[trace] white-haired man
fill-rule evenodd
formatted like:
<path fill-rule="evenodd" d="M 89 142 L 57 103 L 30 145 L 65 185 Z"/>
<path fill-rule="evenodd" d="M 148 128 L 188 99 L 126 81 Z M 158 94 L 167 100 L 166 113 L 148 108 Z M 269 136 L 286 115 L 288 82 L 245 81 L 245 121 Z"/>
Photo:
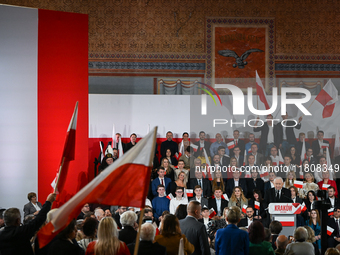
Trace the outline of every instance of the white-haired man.
<path fill-rule="evenodd" d="M 156 229 L 151 223 L 145 223 L 141 226 L 140 235 L 140 240 L 138 252 L 138 255 L 145 255 L 154 254 L 165 255 L 166 253 L 166 247 L 163 246 L 157 243 L 158 242 L 153 243 L 154 237 L 155 237 Z M 134 254 L 135 243 L 127 245 L 130 251 L 130 254 Z"/>
<path fill-rule="evenodd" d="M 289 255 L 293 254 L 298 255 L 304 255 L 315 254 L 315 251 L 313 246 L 312 243 L 306 242 L 308 238 L 308 234 L 307 230 L 303 227 L 298 227 L 294 232 L 294 236 L 295 242 L 293 243 L 288 244 L 286 248 L 285 254 Z"/>
<path fill-rule="evenodd" d="M 129 244 L 135 242 L 137 234 L 137 232 L 134 228 L 138 218 L 135 212 L 131 211 L 126 211 L 121 215 L 120 220 L 122 226 L 122 230 L 118 232 L 120 233 L 119 234 L 118 238 L 122 241 L 128 245 Z"/>
<path fill-rule="evenodd" d="M 96 219 L 99 221 L 103 218 L 105 217 L 105 213 L 104 210 L 100 208 L 96 208 L 94 212 L 95 214 Z"/>
<path fill-rule="evenodd" d="M 285 202 L 292 203 L 291 194 L 290 190 L 287 189 L 283 187 L 283 179 L 280 177 L 276 177 L 274 180 L 274 188 L 268 189 L 265 195 L 265 200 L 267 203 L 267 204 L 275 202 Z"/>

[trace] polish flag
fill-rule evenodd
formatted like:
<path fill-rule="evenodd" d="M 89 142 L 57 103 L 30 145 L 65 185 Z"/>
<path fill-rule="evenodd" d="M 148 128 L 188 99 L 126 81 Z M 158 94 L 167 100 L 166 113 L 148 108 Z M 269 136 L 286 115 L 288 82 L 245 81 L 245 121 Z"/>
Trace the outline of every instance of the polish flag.
<path fill-rule="evenodd" d="M 70 122 L 68 128 L 62 156 L 58 171 L 54 180 L 52 181 L 51 186 L 53 187 L 54 191 L 59 193 L 59 191 L 62 191 L 65 183 L 68 171 L 68 162 L 74 160 L 75 154 L 75 148 L 76 128 L 77 124 L 78 108 L 78 102 L 77 102 Z"/>
<path fill-rule="evenodd" d="M 113 123 L 112 134 L 112 148 L 116 148 L 116 137 L 115 126 Z"/>
<path fill-rule="evenodd" d="M 245 178 L 251 178 L 251 175 L 250 170 L 248 171 L 249 170 L 245 171 Z"/>
<path fill-rule="evenodd" d="M 260 202 L 256 201 L 255 200 L 254 205 L 255 209 L 260 210 Z"/>
<path fill-rule="evenodd" d="M 252 152 L 251 148 L 249 148 L 248 153 L 249 154 L 253 153 Z"/>
<path fill-rule="evenodd" d="M 192 143 L 190 143 L 190 146 L 193 148 L 194 152 L 197 152 L 198 148 L 198 146 Z"/>
<path fill-rule="evenodd" d="M 328 148 L 329 146 L 329 144 L 327 143 L 321 143 L 321 148 L 324 149 Z"/>
<path fill-rule="evenodd" d="M 293 227 L 295 226 L 294 217 L 289 216 L 287 217 L 283 217 L 279 216 L 281 217 L 275 217 L 275 221 L 276 220 L 280 222 L 281 222 L 282 226 L 285 227 Z"/>
<path fill-rule="evenodd" d="M 330 185 L 328 184 L 322 184 L 322 190 L 327 190 Z"/>
<path fill-rule="evenodd" d="M 261 178 L 265 177 L 269 175 L 269 171 L 268 173 L 267 169 L 262 168 L 260 176 Z"/>
<path fill-rule="evenodd" d="M 228 195 L 224 193 L 222 196 L 222 200 L 223 198 L 224 200 L 229 201 Z"/>
<path fill-rule="evenodd" d="M 206 166 L 208 177 L 208 178 L 211 182 L 213 179 L 213 177 L 210 171 L 210 166 L 211 166 L 208 155 L 207 154 L 205 148 L 203 148 L 205 158 L 206 162 Z"/>
<path fill-rule="evenodd" d="M 266 110 L 268 110 L 270 109 L 267 98 L 266 93 L 263 86 L 262 82 L 256 70 L 256 87 L 257 95 L 258 95 L 260 100 L 265 106 Z"/>
<path fill-rule="evenodd" d="M 235 147 L 235 145 L 234 140 L 228 143 L 227 144 L 229 150 Z"/>
<path fill-rule="evenodd" d="M 215 211 L 212 207 L 209 211 L 209 218 L 212 219 L 215 215 L 216 217 L 216 212 Z"/>
<path fill-rule="evenodd" d="M 328 208 L 328 216 L 330 216 L 334 215 L 334 208 L 330 208 L 329 210 Z"/>
<path fill-rule="evenodd" d="M 193 197 L 193 189 L 186 189 L 186 193 L 187 197 Z"/>
<path fill-rule="evenodd" d="M 100 149 L 100 163 L 101 163 L 104 157 L 103 145 L 104 145 L 102 141 L 99 141 Z"/>
<path fill-rule="evenodd" d="M 124 153 L 123 150 L 121 139 L 121 137 L 119 137 L 118 148 L 118 157 L 122 157 Z"/>
<path fill-rule="evenodd" d="M 171 193 L 165 197 L 168 198 L 170 200 L 174 198 L 174 197 Z"/>
<path fill-rule="evenodd" d="M 301 211 L 302 213 L 306 211 L 307 209 L 307 208 L 304 202 L 301 204 Z"/>
<path fill-rule="evenodd" d="M 246 212 L 247 205 L 243 205 L 242 210 L 243 213 L 247 213 Z"/>
<path fill-rule="evenodd" d="M 297 188 L 303 188 L 303 182 L 301 181 L 295 180 L 294 182 L 294 186 Z"/>
<path fill-rule="evenodd" d="M 180 144 L 180 148 L 178 154 L 176 151 L 175 156 L 175 157 L 178 161 L 179 159 L 184 153 L 184 146 L 183 139 Z"/>
<path fill-rule="evenodd" d="M 334 231 L 334 229 L 329 226 L 327 226 L 327 235 L 331 236 Z"/>
<path fill-rule="evenodd" d="M 300 166 L 305 158 L 306 160 L 306 152 L 305 139 L 303 139 L 302 149 L 301 151 Z"/>
<path fill-rule="evenodd" d="M 141 140 L 123 156 L 110 165 L 99 175 L 95 178 L 57 210 L 52 213 L 52 220 L 38 232 L 39 242 L 42 248 L 50 241 L 79 214 L 79 212 L 85 203 L 109 204 L 117 204 L 125 206 L 144 208 L 147 194 L 149 188 L 149 184 L 155 147 L 157 128 L 156 126 L 145 138 Z M 106 194 L 115 194 L 113 197 Z M 128 192 L 125 187 L 129 187 Z"/>
<path fill-rule="evenodd" d="M 334 158 L 340 155 L 340 137 L 339 130 L 337 127 L 337 129 L 334 145 L 334 151 L 333 158 Z"/>
<path fill-rule="evenodd" d="M 324 108 L 322 113 L 322 117 L 325 118 L 331 117 L 333 113 L 335 105 L 335 104 L 338 100 L 338 91 L 335 87 L 331 80 L 330 79 L 316 97 L 315 100 L 319 102 Z"/>

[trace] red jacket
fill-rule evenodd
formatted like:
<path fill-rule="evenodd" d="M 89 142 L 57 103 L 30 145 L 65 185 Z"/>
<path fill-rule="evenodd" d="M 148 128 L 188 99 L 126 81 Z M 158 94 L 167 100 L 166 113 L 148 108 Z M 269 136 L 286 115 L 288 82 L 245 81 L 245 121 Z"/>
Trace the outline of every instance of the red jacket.
<path fill-rule="evenodd" d="M 335 192 L 335 197 L 338 197 L 338 192 L 337 188 L 336 181 L 332 180 L 329 179 L 327 183 L 328 184 L 332 186 L 333 188 L 334 186 Z M 322 190 L 322 186 L 324 183 L 324 181 L 319 181 L 321 182 L 318 182 L 319 189 Z"/>

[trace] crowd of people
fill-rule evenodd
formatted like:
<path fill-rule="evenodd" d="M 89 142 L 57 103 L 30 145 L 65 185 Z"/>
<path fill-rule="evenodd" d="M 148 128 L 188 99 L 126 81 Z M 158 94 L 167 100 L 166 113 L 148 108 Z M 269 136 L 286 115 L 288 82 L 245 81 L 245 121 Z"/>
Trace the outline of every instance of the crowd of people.
<path fill-rule="evenodd" d="M 181 252 L 187 254 L 320 254 L 321 244 L 321 228 L 320 213 L 314 205 L 318 199 L 323 199 L 331 205 L 331 212 L 327 224 L 333 230 L 328 237 L 328 254 L 340 254 L 336 248 L 340 243 L 340 204 L 335 169 L 339 168 L 340 157 L 330 162 L 331 151 L 328 141 L 323 139 L 324 133 L 320 129 L 317 133 L 317 139 L 311 144 L 305 140 L 306 135 L 300 132 L 297 140 L 294 129 L 301 129 L 301 117 L 295 127 L 283 127 L 280 122 L 274 125 L 272 116 L 268 115 L 262 126 L 255 127 L 245 140 L 241 139 L 239 130 L 233 130 L 233 138 L 225 142 L 221 134 L 216 134 L 215 139 L 211 144 L 207 139 L 204 131 L 199 132 L 199 140 L 192 143 L 187 132 L 183 133 L 181 142 L 177 144 L 173 139 L 173 132 L 167 132 L 165 141 L 161 143 L 159 153 L 156 146 L 156 150 L 145 209 L 121 206 L 85 204 L 78 217 L 49 244 L 45 248 L 39 249 L 39 239 L 33 236 L 45 220 L 53 195 L 52 193 L 43 206 L 39 203 L 35 193 L 28 193 L 29 203 L 24 206 L 24 224 L 20 225 L 20 211 L 11 212 L 12 208 L 0 212 L 0 254 L 14 254 L 9 251 L 19 249 L 18 243 L 22 242 L 24 249 L 32 249 L 27 254 L 67 254 L 134 254 L 139 218 L 143 221 L 140 231 L 140 241 L 138 254 L 177 254 Z M 292 236 L 280 235 L 282 228 L 281 222 L 272 221 L 268 209 L 268 204 L 277 202 L 288 203 L 300 203 L 305 210 L 297 215 L 296 228 Z M 120 134 L 116 134 L 117 146 L 107 150 L 99 168 L 99 174 L 119 157 Z M 132 133 L 128 144 L 121 144 L 125 153 L 137 144 L 137 135 Z M 261 132 L 261 137 L 257 144 L 254 132 Z M 24 238 L 19 239 L 21 230 Z"/>

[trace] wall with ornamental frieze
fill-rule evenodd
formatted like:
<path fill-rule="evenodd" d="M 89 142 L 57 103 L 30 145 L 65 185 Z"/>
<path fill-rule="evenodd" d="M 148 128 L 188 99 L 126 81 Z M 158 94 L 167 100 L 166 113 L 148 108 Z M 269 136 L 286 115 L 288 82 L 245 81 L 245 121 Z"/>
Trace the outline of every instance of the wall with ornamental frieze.
<path fill-rule="evenodd" d="M 340 54 L 340 2 L 335 0 L 302 0 L 298 1 L 286 0 L 275 1 L 267 0 L 134 0 L 0 0 L 1 3 L 70 12 L 85 13 L 89 15 L 89 59 L 99 58 L 114 59 L 120 58 L 135 59 L 148 59 L 161 56 L 178 59 L 197 59 L 204 56 L 205 50 L 205 22 L 207 16 L 222 17 L 268 17 L 275 18 L 276 28 L 275 49 L 276 59 L 281 60 L 295 61 L 299 59 L 298 55 L 304 56 L 303 60 L 313 60 L 317 61 L 340 60 L 336 55 Z M 319 56 L 319 59 L 310 59 L 311 55 Z"/>

